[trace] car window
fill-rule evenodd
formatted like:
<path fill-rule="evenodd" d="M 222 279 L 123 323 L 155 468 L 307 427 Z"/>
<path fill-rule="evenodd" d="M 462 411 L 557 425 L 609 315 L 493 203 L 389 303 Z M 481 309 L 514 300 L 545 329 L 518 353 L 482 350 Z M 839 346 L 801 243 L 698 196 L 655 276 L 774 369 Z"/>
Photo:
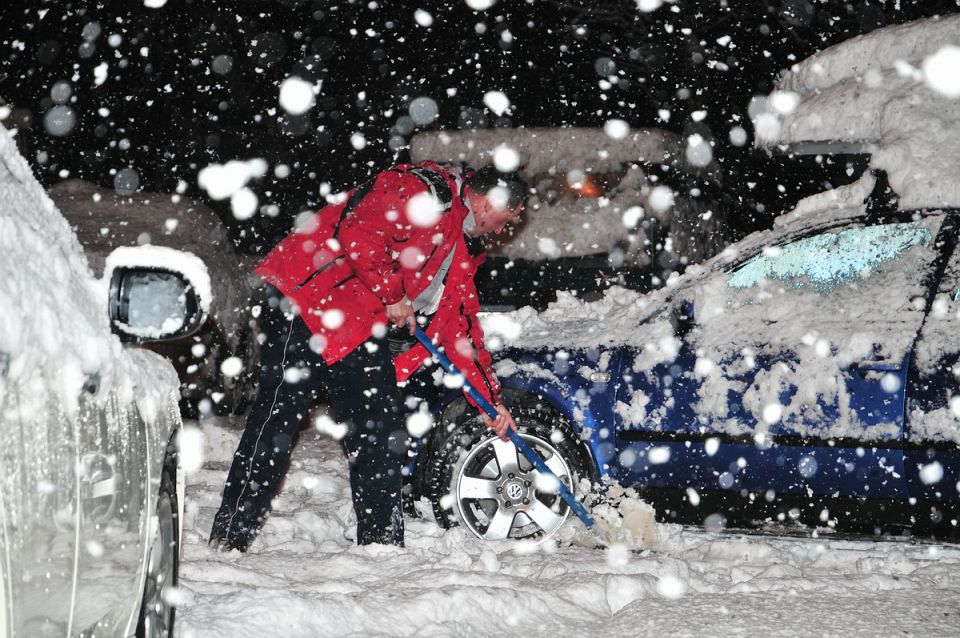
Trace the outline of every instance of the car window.
<path fill-rule="evenodd" d="M 911 246 L 929 246 L 933 240 L 932 232 L 921 222 L 902 223 L 849 229 L 807 237 L 781 247 L 770 248 L 752 258 L 733 272 L 727 282 L 729 287 L 744 288 L 759 285 L 764 279 L 775 279 L 796 287 L 811 286 L 819 292 L 827 293 L 843 283 L 867 279 L 876 272 L 879 265 L 899 259 Z"/>
<path fill-rule="evenodd" d="M 877 383 L 892 370 L 894 374 L 880 393 L 902 388 L 903 365 L 916 340 L 930 295 L 929 284 L 938 252 L 935 241 L 943 216 L 931 216 L 913 221 L 869 226 L 832 227 L 764 249 L 728 271 L 719 271 L 703 279 L 690 298 L 694 319 L 685 326 L 686 337 L 696 349 L 701 384 L 698 390 L 698 412 L 720 420 L 727 419 L 729 396 L 759 424 L 774 424 L 783 431 L 808 434 L 827 424 L 831 436 L 849 436 L 870 424 L 870 436 L 881 438 L 898 435 L 900 424 L 897 412 L 876 410 L 865 416 L 859 412 L 861 398 L 845 383 L 851 369 L 862 370 L 866 380 Z"/>
<path fill-rule="evenodd" d="M 719 272 L 696 286 L 692 296 L 697 322 L 720 350 L 730 352 L 745 347 L 773 352 L 796 351 L 811 339 L 821 344 L 824 352 L 856 351 L 847 360 L 867 355 L 872 350 L 899 362 L 911 345 L 925 311 L 926 285 L 937 252 L 934 241 L 943 217 L 928 217 L 915 221 L 880 225 L 833 228 L 765 249 L 727 272 Z"/>

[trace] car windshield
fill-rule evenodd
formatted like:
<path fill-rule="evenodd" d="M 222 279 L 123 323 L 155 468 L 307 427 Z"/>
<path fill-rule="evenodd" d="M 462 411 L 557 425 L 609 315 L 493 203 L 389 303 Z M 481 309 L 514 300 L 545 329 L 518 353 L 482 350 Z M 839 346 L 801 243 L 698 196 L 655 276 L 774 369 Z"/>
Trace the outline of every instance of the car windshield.
<path fill-rule="evenodd" d="M 851 228 L 855 225 L 850 218 L 842 218 L 831 222 L 789 227 L 785 230 L 777 229 L 756 232 L 728 247 L 724 251 L 703 263 L 688 266 L 685 272 L 672 280 L 668 280 L 665 287 L 649 295 L 649 312 L 639 323 L 645 324 L 672 308 L 676 301 L 690 298 L 695 287 L 701 284 L 704 279 L 716 273 L 730 273 L 746 266 L 753 260 L 765 253 L 775 253 L 778 247 L 788 244 L 799 238 L 842 226 Z M 749 273 L 740 276 L 748 277 Z"/>

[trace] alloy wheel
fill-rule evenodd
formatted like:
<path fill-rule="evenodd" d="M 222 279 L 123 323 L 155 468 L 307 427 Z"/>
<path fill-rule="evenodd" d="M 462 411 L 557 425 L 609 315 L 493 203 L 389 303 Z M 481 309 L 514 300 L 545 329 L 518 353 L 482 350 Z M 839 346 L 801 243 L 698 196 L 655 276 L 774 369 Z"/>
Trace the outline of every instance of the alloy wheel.
<path fill-rule="evenodd" d="M 569 514 L 569 509 L 547 477 L 542 476 L 511 442 L 492 437 L 481 440 L 469 452 L 456 471 L 452 491 L 456 498 L 456 507 L 460 520 L 475 536 L 487 540 L 500 540 L 530 538 L 540 541 L 546 540 L 558 530 Z M 543 457 L 547 466 L 568 488 L 573 489 L 573 478 L 567 462 L 551 444 L 537 436 L 522 434 L 522 438 Z"/>

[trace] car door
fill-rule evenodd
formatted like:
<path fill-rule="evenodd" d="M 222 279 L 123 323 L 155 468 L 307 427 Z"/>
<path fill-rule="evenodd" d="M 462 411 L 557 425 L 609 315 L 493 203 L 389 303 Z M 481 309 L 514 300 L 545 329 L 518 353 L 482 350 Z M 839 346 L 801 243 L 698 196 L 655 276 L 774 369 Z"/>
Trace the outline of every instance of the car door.
<path fill-rule="evenodd" d="M 146 427 L 133 401 L 123 402 L 114 394 L 81 424 L 79 435 L 79 530 L 80 548 L 77 559 L 77 591 L 73 623 L 77 629 L 95 629 L 92 634 L 123 635 L 133 612 L 139 603 L 140 580 L 147 547 L 149 514 L 147 506 L 148 471 L 150 457 Z"/>
<path fill-rule="evenodd" d="M 943 275 L 939 281 L 918 338 L 908 383 L 906 419 L 905 470 L 910 496 L 917 501 L 918 518 L 921 523 L 951 524 L 950 519 L 956 520 L 960 503 L 960 384 L 960 286 L 960 252 L 957 248 L 956 227 L 960 222 L 954 214 L 945 223 L 952 231 L 945 245 Z"/>
<path fill-rule="evenodd" d="M 677 340 L 674 357 L 647 370 L 635 363 L 632 368 L 639 371 L 623 390 L 635 402 L 638 388 L 646 401 L 647 425 L 625 424 L 627 439 L 652 441 L 645 450 L 633 449 L 634 479 L 653 486 L 739 492 L 745 496 L 822 494 L 904 498 L 902 455 L 904 389 L 911 350 L 924 313 L 924 303 L 936 256 L 935 242 L 943 216 L 932 216 L 873 225 L 852 222 L 773 243 L 730 268 L 713 274 L 676 296 L 670 311 Z M 656 464 L 648 463 L 654 444 L 667 448 L 654 453 Z"/>
<path fill-rule="evenodd" d="M 58 396 L 51 392 L 36 392 L 19 384 L 14 377 L 16 370 L 9 370 L 0 404 L 0 499 L 0 546 L 2 550 L 3 571 L 7 579 L 6 601 L 8 629 L 16 636 L 65 635 L 76 629 L 71 625 L 78 530 L 77 504 L 78 493 L 75 469 L 77 462 L 77 424 L 90 414 L 85 408 L 70 417 L 65 413 Z"/>

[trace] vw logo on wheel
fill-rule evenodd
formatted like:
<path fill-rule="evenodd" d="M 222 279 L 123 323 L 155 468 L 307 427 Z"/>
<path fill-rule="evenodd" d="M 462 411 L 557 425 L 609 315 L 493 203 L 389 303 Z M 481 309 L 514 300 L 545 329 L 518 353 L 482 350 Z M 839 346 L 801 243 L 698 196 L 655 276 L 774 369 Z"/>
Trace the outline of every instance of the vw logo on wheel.
<path fill-rule="evenodd" d="M 506 488 L 506 492 L 507 496 L 511 499 L 516 500 L 520 499 L 523 495 L 523 487 L 518 483 L 509 483 Z"/>

